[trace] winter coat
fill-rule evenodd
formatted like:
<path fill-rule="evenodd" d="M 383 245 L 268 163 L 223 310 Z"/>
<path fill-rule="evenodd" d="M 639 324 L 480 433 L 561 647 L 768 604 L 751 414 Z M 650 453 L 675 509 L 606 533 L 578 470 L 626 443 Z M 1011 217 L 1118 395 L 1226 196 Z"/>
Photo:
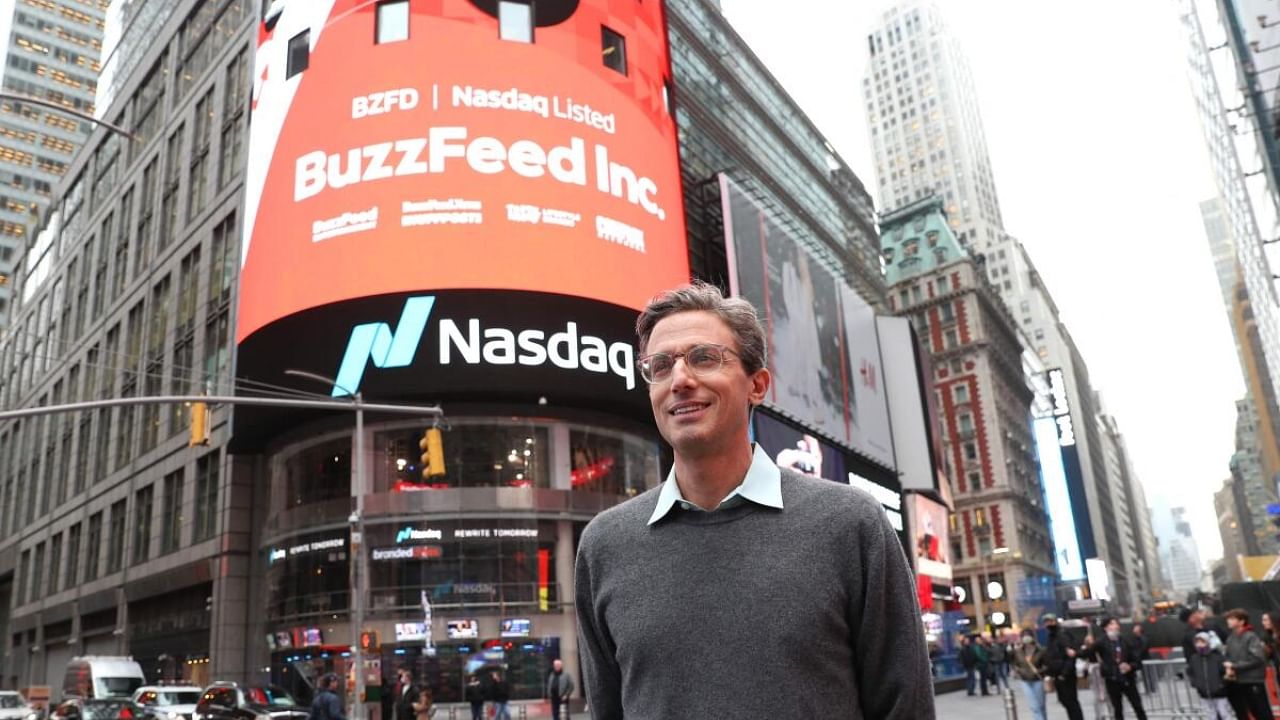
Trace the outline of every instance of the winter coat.
<path fill-rule="evenodd" d="M 1029 646 L 1020 645 L 1012 653 L 1011 665 L 1018 678 L 1025 681 L 1033 681 L 1041 679 L 1047 672 L 1047 649 L 1034 644 Z"/>
<path fill-rule="evenodd" d="M 1218 698 L 1225 697 L 1227 693 L 1227 682 L 1223 679 L 1225 659 L 1220 652 L 1214 651 L 1204 655 L 1196 654 L 1190 658 L 1188 664 L 1189 678 L 1192 685 L 1199 693 L 1202 698 Z"/>
<path fill-rule="evenodd" d="M 962 646 L 960 653 L 960 658 L 962 665 L 966 670 L 970 670 L 976 667 L 978 662 L 976 653 L 972 644 Z"/>
<path fill-rule="evenodd" d="M 1046 663 L 1050 676 L 1057 680 L 1065 681 L 1076 676 L 1076 659 L 1068 656 L 1067 652 L 1068 648 L 1075 650 L 1079 656 L 1080 649 L 1076 647 L 1070 636 L 1061 630 L 1051 636 L 1047 651 Z"/>
<path fill-rule="evenodd" d="M 465 692 L 465 699 L 468 703 L 475 704 L 483 704 L 485 700 L 485 692 L 482 684 L 478 682 L 469 682 L 466 687 Z"/>
<path fill-rule="evenodd" d="M 1265 650 L 1261 639 L 1250 629 L 1242 632 L 1234 632 L 1228 639 L 1226 645 L 1226 660 L 1233 664 L 1238 682 L 1242 684 L 1264 684 L 1266 680 L 1266 665 Z"/>
<path fill-rule="evenodd" d="M 510 698 L 510 683 L 504 679 L 502 680 L 492 681 L 489 688 L 489 699 L 496 703 L 508 703 Z"/>
<path fill-rule="evenodd" d="M 571 697 L 575 689 L 575 684 L 572 678 L 568 672 L 562 672 L 558 675 L 553 671 L 549 674 L 546 686 L 546 698 L 552 698 L 556 697 L 563 698 Z"/>
<path fill-rule="evenodd" d="M 1002 643 L 993 643 L 988 649 L 989 658 L 992 665 L 998 666 L 1002 664 L 1006 661 L 1006 646 Z"/>
<path fill-rule="evenodd" d="M 1086 657 L 1100 663 L 1102 675 L 1105 679 L 1131 681 L 1141 661 L 1138 651 L 1134 644 L 1123 637 L 1113 641 L 1108 637 L 1104 636 L 1086 652 Z M 1120 667 L 1122 663 L 1130 665 L 1128 671 L 1124 673 Z"/>
<path fill-rule="evenodd" d="M 308 720 L 346 720 L 340 700 L 335 693 L 327 689 L 322 689 L 316 695 L 311 705 Z"/>

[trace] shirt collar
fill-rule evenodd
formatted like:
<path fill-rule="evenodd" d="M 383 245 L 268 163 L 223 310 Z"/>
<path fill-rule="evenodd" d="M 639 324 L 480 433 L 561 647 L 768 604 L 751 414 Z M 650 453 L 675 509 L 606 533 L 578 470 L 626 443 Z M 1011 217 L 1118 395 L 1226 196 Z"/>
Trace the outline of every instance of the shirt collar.
<path fill-rule="evenodd" d="M 783 509 L 780 470 L 758 443 L 754 447 L 752 461 L 744 479 L 715 509 L 720 509 L 743 500 L 778 509 Z M 675 477 L 674 466 L 660 490 L 656 507 L 647 524 L 652 525 L 666 516 L 677 504 L 685 502 Z"/>

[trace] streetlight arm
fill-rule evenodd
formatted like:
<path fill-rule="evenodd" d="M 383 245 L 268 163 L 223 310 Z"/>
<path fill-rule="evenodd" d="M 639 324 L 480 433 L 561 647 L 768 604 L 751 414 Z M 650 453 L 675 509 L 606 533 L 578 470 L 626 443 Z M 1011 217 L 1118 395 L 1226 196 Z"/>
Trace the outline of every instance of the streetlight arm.
<path fill-rule="evenodd" d="M 113 124 L 77 110 L 67 108 L 61 104 L 35 97 L 8 91 L 0 91 L 0 99 L 10 99 L 42 106 L 77 118 L 90 123 L 98 125 L 125 137 L 132 141 L 138 140 L 137 136 L 133 133 Z"/>

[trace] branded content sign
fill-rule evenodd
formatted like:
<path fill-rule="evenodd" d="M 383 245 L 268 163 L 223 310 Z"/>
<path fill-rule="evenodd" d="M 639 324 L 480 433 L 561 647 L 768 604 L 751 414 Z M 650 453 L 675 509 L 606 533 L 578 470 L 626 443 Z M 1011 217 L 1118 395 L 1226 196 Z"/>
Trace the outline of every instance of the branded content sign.
<path fill-rule="evenodd" d="M 1075 434 L 1071 414 L 1071 410 L 1062 369 L 1051 369 L 1046 373 L 1053 403 L 1053 415 L 1058 428 L 1058 442 L 1061 447 L 1073 447 L 1076 443 Z"/>
<path fill-rule="evenodd" d="M 775 379 L 767 403 L 888 468 L 895 468 L 874 311 L 823 259 L 776 223 L 773 217 L 723 174 L 720 179 L 732 293 L 755 304 L 768 330 L 769 364 Z"/>
<path fill-rule="evenodd" d="M 662 3 L 616 3 L 599 0 L 534 5 L 526 42 L 502 39 L 512 20 L 498 17 L 505 3 L 449 0 L 410 6 L 406 38 L 377 44 L 376 4 L 357 0 L 293 0 L 260 29 L 252 100 L 237 342 L 289 315 L 353 298 L 452 289 L 501 289 L 565 294 L 638 310 L 655 291 L 688 280 L 688 270 L 675 125 L 668 102 L 669 63 Z M 604 53 L 601 27 L 617 38 Z"/>
<path fill-rule="evenodd" d="M 1059 426 L 1053 417 L 1037 418 L 1033 423 L 1033 432 L 1040 463 L 1041 475 L 1050 522 L 1050 527 L 1055 549 L 1055 563 L 1061 580 L 1069 582 L 1084 579 L 1085 572 L 1067 476 L 1059 443 Z"/>

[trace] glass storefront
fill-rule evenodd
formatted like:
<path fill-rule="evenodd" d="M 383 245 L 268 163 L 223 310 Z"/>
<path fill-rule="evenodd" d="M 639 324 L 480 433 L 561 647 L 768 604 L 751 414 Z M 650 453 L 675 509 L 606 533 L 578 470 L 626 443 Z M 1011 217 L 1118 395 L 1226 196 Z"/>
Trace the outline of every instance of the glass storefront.
<path fill-rule="evenodd" d="M 270 620 L 303 619 L 347 611 L 350 585 L 347 541 L 348 532 L 344 529 L 303 535 L 267 549 L 267 616 Z"/>
<path fill-rule="evenodd" d="M 414 427 L 376 433 L 373 438 L 377 461 L 374 477 L 374 492 L 399 492 L 464 487 L 529 487 L 548 488 L 552 486 L 549 471 L 549 436 L 547 428 L 528 423 L 506 423 L 459 421 L 443 432 L 446 473 L 423 479 L 419 443 L 424 429 Z"/>

